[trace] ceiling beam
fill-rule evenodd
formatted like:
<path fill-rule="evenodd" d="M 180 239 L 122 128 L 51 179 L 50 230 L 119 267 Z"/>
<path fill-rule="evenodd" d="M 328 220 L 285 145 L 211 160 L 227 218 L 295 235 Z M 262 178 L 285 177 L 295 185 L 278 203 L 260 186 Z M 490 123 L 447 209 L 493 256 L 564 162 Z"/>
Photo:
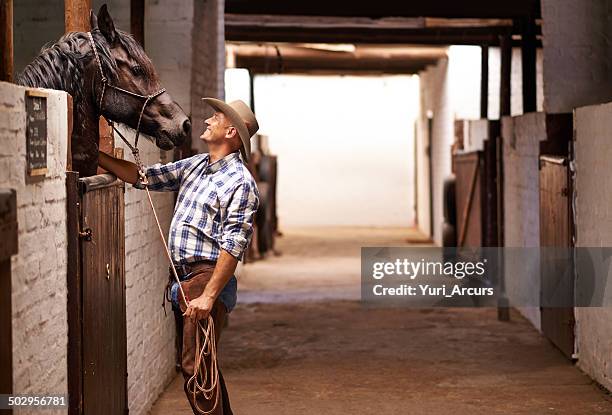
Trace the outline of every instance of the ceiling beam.
<path fill-rule="evenodd" d="M 536 18 L 540 18 L 540 0 L 464 0 L 460 1 L 454 0 L 405 1 L 389 0 L 378 0 L 375 4 L 367 2 L 358 2 L 346 0 L 297 0 L 293 1 L 279 0 L 225 0 L 225 13 L 322 16 L 367 17 L 373 18 L 390 17 L 428 17 L 451 18 L 518 18 L 530 15 Z"/>
<path fill-rule="evenodd" d="M 234 67 L 246 68 L 253 73 L 261 74 L 272 73 L 294 74 L 298 73 L 373 74 L 412 74 L 417 73 L 429 65 L 434 64 L 441 58 L 446 57 L 446 48 L 408 48 L 386 47 L 356 47 L 353 52 L 323 50 L 314 45 L 285 45 L 277 46 L 239 45 L 233 44 L 227 47 Z"/>
<path fill-rule="evenodd" d="M 482 45 L 499 46 L 499 35 L 508 35 L 513 30 L 508 27 L 444 28 L 404 29 L 352 28 L 343 27 L 339 28 L 293 27 L 280 27 L 235 25 L 230 22 L 225 25 L 226 41 L 257 42 L 327 43 L 356 43 L 389 44 L 469 45 Z"/>

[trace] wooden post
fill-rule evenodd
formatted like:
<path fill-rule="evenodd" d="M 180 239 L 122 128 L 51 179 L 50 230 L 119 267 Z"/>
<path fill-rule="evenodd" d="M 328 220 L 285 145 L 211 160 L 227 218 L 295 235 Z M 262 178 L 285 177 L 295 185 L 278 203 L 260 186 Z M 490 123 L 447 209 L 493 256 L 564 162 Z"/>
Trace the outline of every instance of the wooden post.
<path fill-rule="evenodd" d="M 512 51 L 512 41 L 510 35 L 501 35 L 500 40 L 501 68 L 500 87 L 500 121 L 503 116 L 511 115 L 511 73 Z"/>
<path fill-rule="evenodd" d="M 65 0 L 65 32 L 85 32 L 90 30 L 90 23 L 89 18 L 91 7 L 91 0 Z M 99 121 L 99 137 L 100 135 L 99 146 L 100 150 L 112 155 L 114 150 L 114 138 L 110 127 L 104 117 L 101 117 Z M 98 167 L 97 173 L 100 174 L 106 171 Z"/>
<path fill-rule="evenodd" d="M 480 105 L 481 119 L 488 119 L 488 99 L 489 67 L 488 63 L 489 59 L 489 49 L 488 45 L 482 45 L 481 48 L 481 98 Z"/>
<path fill-rule="evenodd" d="M 254 87 L 255 77 L 255 73 L 251 70 L 249 70 L 249 85 L 250 103 L 250 107 L 252 112 L 255 113 L 255 98 L 254 94 L 255 90 Z"/>
<path fill-rule="evenodd" d="M 91 9 L 91 0 L 64 0 L 65 8 L 65 32 L 85 32 L 90 30 L 89 14 Z"/>
<path fill-rule="evenodd" d="M 13 0 L 0 0 L 0 50 L 3 52 L 0 60 L 0 81 L 12 82 L 13 78 Z"/>
<path fill-rule="evenodd" d="M 145 0 L 131 0 L 130 5 L 130 24 L 131 32 L 136 40 L 144 49 L 145 45 L 145 27 L 144 23 L 145 5 Z"/>
<path fill-rule="evenodd" d="M 536 94 L 536 41 L 535 30 L 536 32 L 535 22 L 533 18 L 528 17 L 521 20 L 521 28 L 522 40 L 521 44 L 522 60 L 522 84 L 523 106 L 523 113 L 533 112 L 537 111 Z"/>

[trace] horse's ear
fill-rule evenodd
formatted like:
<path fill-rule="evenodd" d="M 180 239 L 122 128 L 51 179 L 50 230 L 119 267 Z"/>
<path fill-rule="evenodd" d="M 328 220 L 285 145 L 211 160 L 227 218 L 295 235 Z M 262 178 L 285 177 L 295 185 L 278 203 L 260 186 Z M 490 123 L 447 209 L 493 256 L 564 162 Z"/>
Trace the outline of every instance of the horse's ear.
<path fill-rule="evenodd" d="M 91 30 L 97 29 L 98 27 L 97 18 L 93 10 L 90 10 L 90 26 Z"/>
<path fill-rule="evenodd" d="M 114 26 L 113 20 L 108 12 L 106 4 L 101 6 L 101 7 L 98 13 L 97 19 L 100 31 L 111 45 L 114 44 L 117 38 L 117 33 Z"/>

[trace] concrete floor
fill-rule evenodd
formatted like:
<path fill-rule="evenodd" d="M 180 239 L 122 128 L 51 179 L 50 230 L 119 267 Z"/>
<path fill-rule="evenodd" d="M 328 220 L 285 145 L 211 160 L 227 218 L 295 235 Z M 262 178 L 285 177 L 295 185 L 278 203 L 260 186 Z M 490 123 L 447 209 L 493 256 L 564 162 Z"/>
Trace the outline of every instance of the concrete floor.
<path fill-rule="evenodd" d="M 277 244 L 283 255 L 246 265 L 240 272 L 238 304 L 220 342 L 220 360 L 235 413 L 252 415 L 275 414 L 449 414 L 612 414 L 612 399 L 569 362 L 519 315 L 513 311 L 510 323 L 497 322 L 495 309 L 377 309 L 362 307 L 359 302 L 360 246 L 402 246 L 408 238 L 418 241 L 419 235 L 406 229 L 326 228 L 288 230 Z M 183 394 L 181 378 L 177 377 L 156 403 L 150 415 L 191 413 Z"/>

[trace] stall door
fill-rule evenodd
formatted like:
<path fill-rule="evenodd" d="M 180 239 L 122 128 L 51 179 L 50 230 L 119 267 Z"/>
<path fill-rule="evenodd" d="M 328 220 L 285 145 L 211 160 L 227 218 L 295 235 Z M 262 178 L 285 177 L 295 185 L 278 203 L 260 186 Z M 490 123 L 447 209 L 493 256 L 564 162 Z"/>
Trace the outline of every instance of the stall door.
<path fill-rule="evenodd" d="M 75 271 L 69 278 L 69 310 L 73 314 L 69 322 L 69 381 L 71 414 L 103 415 L 127 413 L 127 360 L 124 261 L 124 184 L 108 173 L 76 180 L 77 189 L 72 199 L 77 199 L 77 210 L 72 207 L 78 222 L 77 234 L 78 260 Z"/>
<path fill-rule="evenodd" d="M 571 188 L 569 177 L 567 158 L 543 156 L 540 159 L 540 246 L 545 247 L 570 247 L 572 243 Z M 574 329 L 575 323 L 573 307 L 557 307 L 551 308 L 541 307 L 541 320 L 543 333 L 571 360 L 574 351 Z M 555 282 L 545 278 L 543 273 L 541 288 L 543 297 L 548 295 L 550 291 L 556 289 Z M 569 299 L 573 298 L 573 280 L 566 287 L 568 292 L 563 294 Z M 560 268 L 558 272 L 564 272 Z"/>

